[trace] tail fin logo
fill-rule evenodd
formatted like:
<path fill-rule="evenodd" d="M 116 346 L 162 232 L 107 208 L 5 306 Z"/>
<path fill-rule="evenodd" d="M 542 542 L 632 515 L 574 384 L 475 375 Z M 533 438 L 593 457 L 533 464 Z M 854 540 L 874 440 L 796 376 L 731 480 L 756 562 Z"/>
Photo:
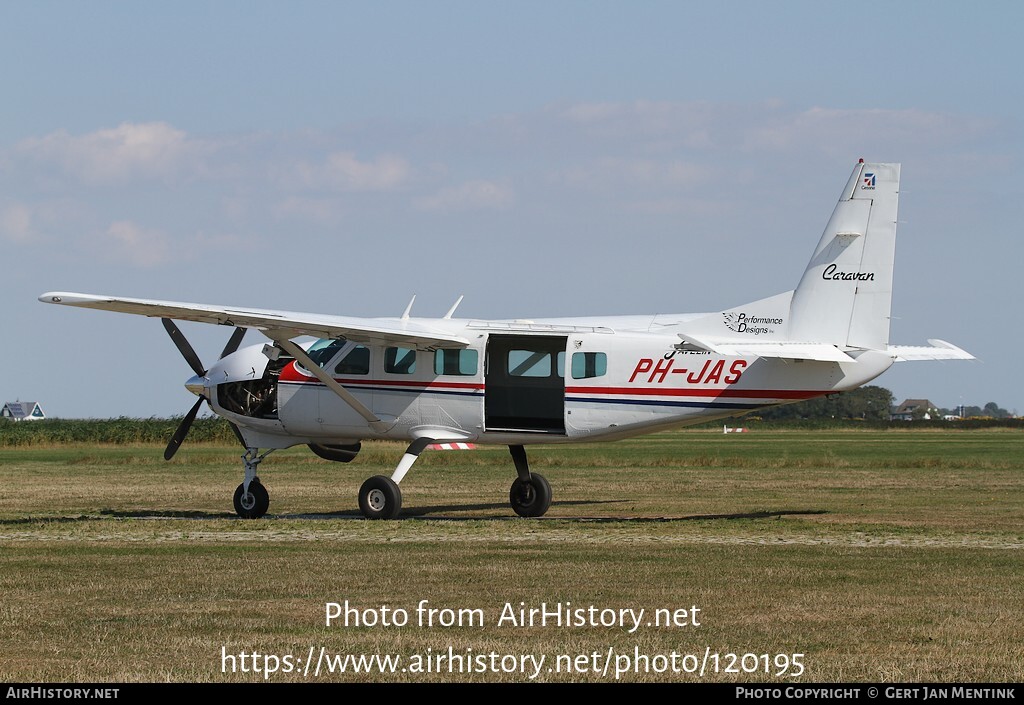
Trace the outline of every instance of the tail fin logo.
<path fill-rule="evenodd" d="M 864 190 L 873 190 L 876 185 L 876 175 L 873 173 L 866 173 L 863 175 L 861 188 Z"/>

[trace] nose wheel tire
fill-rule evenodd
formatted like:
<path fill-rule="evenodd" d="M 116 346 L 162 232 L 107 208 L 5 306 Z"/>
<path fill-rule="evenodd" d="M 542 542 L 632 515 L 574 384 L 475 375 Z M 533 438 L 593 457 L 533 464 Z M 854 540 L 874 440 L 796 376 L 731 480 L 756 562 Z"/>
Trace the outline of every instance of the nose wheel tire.
<path fill-rule="evenodd" d="M 552 498 L 552 491 L 549 483 L 541 474 L 532 473 L 528 482 L 518 477 L 513 483 L 510 490 L 510 504 L 518 516 L 530 518 L 543 516 L 550 506 Z"/>
<path fill-rule="evenodd" d="M 249 489 L 246 493 L 243 482 L 236 488 L 233 501 L 235 510 L 239 517 L 247 519 L 256 519 L 265 515 L 269 507 L 269 493 L 256 477 L 249 485 Z"/>
<path fill-rule="evenodd" d="M 365 481 L 359 491 L 358 499 L 361 512 L 366 519 L 394 519 L 399 515 L 402 501 L 401 491 L 397 483 L 385 476 L 374 476 Z"/>

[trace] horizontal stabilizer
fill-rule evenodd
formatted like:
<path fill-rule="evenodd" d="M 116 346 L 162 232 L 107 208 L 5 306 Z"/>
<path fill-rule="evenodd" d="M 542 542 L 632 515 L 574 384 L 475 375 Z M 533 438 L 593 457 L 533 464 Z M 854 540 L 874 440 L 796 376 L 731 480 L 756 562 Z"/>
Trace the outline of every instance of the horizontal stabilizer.
<path fill-rule="evenodd" d="M 973 355 L 954 345 L 945 341 L 937 339 L 929 339 L 930 346 L 888 346 L 887 351 L 897 362 L 904 361 L 935 360 L 969 360 L 976 359 Z"/>
<path fill-rule="evenodd" d="M 697 338 L 691 335 L 677 334 L 684 342 L 684 349 L 702 350 L 729 357 L 756 357 L 835 362 L 852 362 L 852 358 L 834 345 L 819 343 L 811 343 L 780 341 L 753 342 L 749 341 L 715 341 Z"/>

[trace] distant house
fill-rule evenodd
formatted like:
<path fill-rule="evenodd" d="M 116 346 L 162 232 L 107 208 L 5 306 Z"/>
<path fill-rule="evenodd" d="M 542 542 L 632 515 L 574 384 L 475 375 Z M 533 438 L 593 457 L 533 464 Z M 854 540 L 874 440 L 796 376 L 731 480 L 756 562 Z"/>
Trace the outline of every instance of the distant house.
<path fill-rule="evenodd" d="M 927 420 L 941 418 L 937 409 L 928 399 L 907 399 L 894 409 L 890 416 L 890 420 L 899 421 L 911 421 L 917 419 Z"/>
<path fill-rule="evenodd" d="M 45 414 L 38 402 L 30 401 L 26 402 L 14 401 L 16 402 L 6 402 L 0 411 L 0 417 L 11 419 L 15 421 L 34 420 L 40 420 L 45 418 Z"/>

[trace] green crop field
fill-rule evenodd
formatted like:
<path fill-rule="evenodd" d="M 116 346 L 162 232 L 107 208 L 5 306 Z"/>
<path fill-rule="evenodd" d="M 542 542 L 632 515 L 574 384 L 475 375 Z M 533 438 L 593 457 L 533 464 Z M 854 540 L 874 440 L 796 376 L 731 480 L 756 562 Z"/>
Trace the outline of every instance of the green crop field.
<path fill-rule="evenodd" d="M 366 476 L 390 473 L 405 447 L 370 443 L 351 465 L 327 463 L 302 448 L 274 453 L 259 469 L 272 497 L 269 516 L 252 522 L 234 518 L 230 497 L 242 474 L 238 446 L 191 443 L 167 464 L 160 443 L 109 444 L 38 441 L 0 448 L 0 679 L 7 681 L 613 681 L 731 681 L 785 683 L 836 681 L 1024 681 L 1024 431 L 1003 429 L 966 431 L 888 430 L 759 431 L 731 436 L 707 429 L 667 433 L 611 444 L 528 448 L 534 470 L 547 476 L 555 492 L 551 510 L 543 520 L 516 519 L 506 500 L 515 473 L 506 448 L 426 452 L 403 483 L 403 520 L 373 523 L 359 518 L 355 493 Z M 329 603 L 342 614 L 327 625 Z"/>

